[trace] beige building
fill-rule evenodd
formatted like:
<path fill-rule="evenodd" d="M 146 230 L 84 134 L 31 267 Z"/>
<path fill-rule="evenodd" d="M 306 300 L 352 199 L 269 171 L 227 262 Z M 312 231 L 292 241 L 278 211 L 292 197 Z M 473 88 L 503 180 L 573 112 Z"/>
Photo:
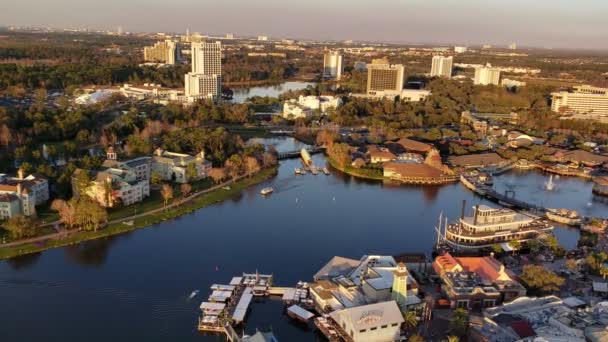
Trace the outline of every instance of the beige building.
<path fill-rule="evenodd" d="M 141 201 L 150 195 L 150 190 L 149 186 L 150 178 L 150 171 L 151 157 L 142 157 L 124 161 L 118 161 L 117 156 L 113 149 L 109 148 L 107 152 L 107 158 L 102 165 L 101 170 L 89 170 L 77 169 L 72 176 L 72 188 L 74 196 L 80 196 L 85 195 L 96 201 L 101 205 L 105 207 L 115 207 L 121 204 L 127 206 Z M 78 183 L 79 173 L 86 172 L 90 179 L 89 186 L 84 189 L 79 189 Z"/>
<path fill-rule="evenodd" d="M 399 64 L 393 65 L 389 64 L 388 60 L 384 59 L 376 59 L 372 61 L 372 63 L 367 65 L 368 72 L 367 89 L 367 95 L 370 96 L 387 95 L 389 93 L 394 93 L 394 96 L 399 96 L 403 90 L 404 74 L 404 66 Z"/>
<path fill-rule="evenodd" d="M 155 152 L 151 164 L 151 172 L 159 174 L 163 180 L 171 181 L 179 183 L 187 183 L 198 180 L 208 176 L 209 171 L 212 167 L 211 162 L 205 159 L 204 151 L 194 155 L 165 151 L 159 148 Z"/>
<path fill-rule="evenodd" d="M 221 54 L 222 48 L 220 42 L 211 43 L 205 42 L 193 43 L 191 49 L 192 67 L 191 72 L 185 75 L 185 95 L 190 103 L 199 99 L 208 98 L 219 99 L 221 95 Z"/>
<path fill-rule="evenodd" d="M 40 176 L 32 174 L 24 177 L 23 171 L 19 169 L 17 177 L 10 177 L 4 174 L 0 174 L 0 218 L 5 219 L 21 215 L 28 216 L 36 216 L 36 206 L 46 202 L 49 198 L 49 191 L 48 180 Z"/>
<path fill-rule="evenodd" d="M 485 66 L 475 68 L 474 85 L 499 85 L 500 77 L 500 69 L 494 68 L 489 64 Z"/>
<path fill-rule="evenodd" d="M 451 78 L 452 73 L 453 57 L 451 56 L 447 57 L 438 55 L 432 57 L 432 64 L 430 76 L 433 77 L 442 77 Z"/>
<path fill-rule="evenodd" d="M 158 42 L 151 46 L 144 47 L 144 60 L 148 62 L 162 63 L 164 64 L 173 65 L 177 63 L 179 59 L 179 55 L 180 51 L 178 43 L 170 40 L 166 40 L 164 41 Z"/>
<path fill-rule="evenodd" d="M 552 101 L 551 109 L 555 112 L 561 112 L 571 114 L 579 114 L 582 118 L 599 119 L 608 117 L 608 89 L 595 87 L 586 85 L 574 87 L 573 92 L 568 92 L 564 91 L 551 93 Z"/>
<path fill-rule="evenodd" d="M 342 64 L 343 59 L 339 52 L 334 51 L 328 52 L 324 54 L 323 78 L 328 79 L 340 80 L 341 76 L 343 72 L 343 62 Z"/>
<path fill-rule="evenodd" d="M 403 317 L 398 305 L 395 301 L 389 301 L 340 310 L 330 313 L 330 318 L 341 328 L 342 332 L 354 342 L 389 342 L 399 340 L 401 325 L 404 321 Z"/>

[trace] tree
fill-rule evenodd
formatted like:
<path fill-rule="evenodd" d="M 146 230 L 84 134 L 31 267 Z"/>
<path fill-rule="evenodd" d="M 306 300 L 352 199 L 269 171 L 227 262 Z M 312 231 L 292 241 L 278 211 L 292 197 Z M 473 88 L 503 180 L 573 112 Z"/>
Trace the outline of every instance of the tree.
<path fill-rule="evenodd" d="M 528 287 L 542 293 L 559 291 L 565 280 L 557 275 L 553 272 L 539 265 L 525 265 L 522 274 L 520 278 Z"/>
<path fill-rule="evenodd" d="M 565 263 L 566 268 L 570 270 L 571 271 L 575 271 L 578 269 L 578 265 L 576 261 L 573 259 L 567 259 Z"/>
<path fill-rule="evenodd" d="M 229 176 L 233 179 L 237 178 L 242 172 L 243 166 L 243 160 L 241 156 L 237 154 L 234 154 L 226 161 L 225 166 L 226 171 Z"/>
<path fill-rule="evenodd" d="M 77 193 L 73 195 L 78 197 L 82 194 L 84 194 L 86 190 L 89 186 L 91 182 L 91 180 L 87 171 L 85 170 L 79 169 L 81 170 L 77 170 L 77 173 L 75 179 L 76 183 L 76 187 Z"/>
<path fill-rule="evenodd" d="M 245 169 L 249 178 L 252 174 L 259 170 L 260 167 L 258 162 L 256 158 L 255 157 L 247 156 L 249 157 L 245 157 Z"/>
<path fill-rule="evenodd" d="M 412 335 L 406 340 L 409 342 L 423 342 L 426 340 L 420 335 Z"/>
<path fill-rule="evenodd" d="M 76 209 L 74 205 L 76 199 L 68 201 L 63 200 L 59 199 L 56 199 L 52 202 L 51 207 L 52 209 L 57 211 L 61 220 L 66 228 L 72 228 L 76 223 Z"/>
<path fill-rule="evenodd" d="M 412 331 L 418 324 L 418 319 L 415 312 L 413 311 L 406 311 L 403 315 L 404 321 L 404 325 L 407 331 Z"/>
<path fill-rule="evenodd" d="M 180 185 L 180 190 L 182 194 L 183 197 L 185 197 L 191 193 L 192 189 L 191 185 L 187 183 L 185 183 Z"/>
<path fill-rule="evenodd" d="M 219 183 L 226 178 L 226 173 L 224 168 L 212 168 L 209 172 L 209 176 L 213 179 L 214 183 L 218 184 Z"/>
<path fill-rule="evenodd" d="M 167 205 L 168 201 L 172 199 L 173 197 L 173 189 L 171 185 L 166 183 L 162 185 L 161 191 L 161 195 L 163 199 L 165 207 Z"/>
<path fill-rule="evenodd" d="M 340 167 L 344 168 L 350 164 L 352 159 L 351 157 L 350 150 L 348 145 L 344 143 L 334 143 L 328 150 L 328 155 L 338 163 Z"/>
<path fill-rule="evenodd" d="M 518 240 L 513 240 L 508 243 L 509 245 L 513 250 L 513 254 L 514 256 L 515 252 L 521 248 L 521 242 Z"/>
<path fill-rule="evenodd" d="M 160 185 L 162 182 L 162 178 L 161 174 L 157 171 L 152 171 L 150 178 L 150 182 L 154 185 Z"/>
<path fill-rule="evenodd" d="M 28 217 L 20 215 L 8 219 L 4 224 L 4 228 L 8 231 L 10 236 L 15 239 L 27 238 L 35 235 L 35 230 L 33 221 Z"/>
<path fill-rule="evenodd" d="M 193 181 L 198 180 L 198 172 L 195 163 L 190 163 L 187 165 L 186 172 L 186 179 L 189 181 Z"/>
<path fill-rule="evenodd" d="M 460 340 L 461 339 L 457 336 L 451 335 L 447 338 L 446 342 L 459 342 Z"/>
<path fill-rule="evenodd" d="M 499 244 L 495 244 L 491 246 L 492 250 L 495 254 L 499 254 L 502 253 L 503 249 L 501 245 Z"/>
<path fill-rule="evenodd" d="M 449 322 L 449 332 L 454 335 L 460 337 L 464 336 L 466 334 L 468 326 L 468 313 L 464 308 L 459 308 L 455 310 L 455 311 L 452 317 Z"/>
<path fill-rule="evenodd" d="M 75 203 L 75 207 L 76 217 L 75 216 L 76 225 L 81 229 L 89 231 L 96 231 L 108 222 L 108 214 L 106 209 L 99 204 L 99 203 L 88 198 L 79 198 Z"/>
<path fill-rule="evenodd" d="M 277 156 L 269 152 L 265 152 L 264 154 L 263 152 L 262 158 L 263 166 L 266 167 L 271 167 L 277 165 Z"/>

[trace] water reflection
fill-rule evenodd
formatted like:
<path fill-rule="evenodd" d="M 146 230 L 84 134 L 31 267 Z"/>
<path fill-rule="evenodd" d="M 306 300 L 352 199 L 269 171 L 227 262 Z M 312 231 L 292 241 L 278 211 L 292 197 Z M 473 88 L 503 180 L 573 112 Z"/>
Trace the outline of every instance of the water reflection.
<path fill-rule="evenodd" d="M 125 233 L 125 234 L 99 239 L 88 241 L 78 244 L 68 246 L 64 248 L 66 259 L 79 265 L 90 267 L 101 267 L 106 261 L 111 247 L 116 240 L 120 238 L 127 238 L 132 233 Z"/>
<path fill-rule="evenodd" d="M 31 253 L 33 254 L 28 254 L 20 256 L 6 260 L 7 264 L 14 270 L 18 271 L 21 270 L 25 270 L 31 267 L 38 262 L 38 261 L 42 253 Z"/>
<path fill-rule="evenodd" d="M 237 103 L 244 103 L 248 98 L 257 96 L 262 97 L 278 97 L 282 93 L 292 90 L 293 91 L 304 89 L 310 86 L 315 86 L 316 83 L 308 82 L 291 81 L 273 85 L 249 87 L 240 87 L 232 88 L 233 92 L 233 97 L 232 102 Z"/>

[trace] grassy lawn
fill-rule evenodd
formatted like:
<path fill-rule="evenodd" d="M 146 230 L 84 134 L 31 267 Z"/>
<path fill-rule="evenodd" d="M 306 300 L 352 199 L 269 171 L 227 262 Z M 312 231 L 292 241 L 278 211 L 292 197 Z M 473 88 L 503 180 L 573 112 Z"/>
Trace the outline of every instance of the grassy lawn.
<path fill-rule="evenodd" d="M 343 172 L 352 176 L 361 178 L 377 180 L 383 180 L 384 178 L 381 170 L 377 169 L 362 168 L 360 169 L 354 168 L 350 166 L 346 166 L 345 168 L 340 167 L 336 161 L 331 158 L 332 157 L 327 156 L 327 160 L 328 160 L 331 166 Z"/>
<path fill-rule="evenodd" d="M 246 178 L 231 185 L 230 190 L 219 189 L 199 196 L 186 203 L 168 209 L 163 211 L 135 219 L 133 225 L 127 225 L 123 223 L 118 223 L 110 225 L 101 230 L 95 232 L 75 231 L 70 235 L 62 239 L 56 240 L 48 240 L 43 243 L 28 244 L 12 247 L 0 248 L 0 259 L 6 259 L 20 255 L 38 252 L 52 248 L 76 244 L 84 241 L 106 237 L 139 229 L 167 220 L 172 219 L 210 205 L 216 203 L 232 198 L 240 193 L 243 189 L 262 182 L 276 175 L 277 168 L 263 170 L 259 173 L 249 178 Z M 147 210 L 162 207 L 162 201 L 157 191 L 158 198 L 138 204 L 141 210 Z M 115 219 L 129 216 L 133 214 L 133 208 L 129 207 L 124 210 L 118 209 L 110 214 L 111 219 Z M 180 200 L 181 198 L 175 197 L 174 200 Z"/>

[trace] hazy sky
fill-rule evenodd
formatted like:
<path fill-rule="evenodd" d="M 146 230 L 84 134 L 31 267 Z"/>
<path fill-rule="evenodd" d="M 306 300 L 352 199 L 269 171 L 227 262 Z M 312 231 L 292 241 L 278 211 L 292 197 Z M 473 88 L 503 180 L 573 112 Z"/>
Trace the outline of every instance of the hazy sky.
<path fill-rule="evenodd" d="M 608 49 L 608 1 L 603 0 L 361 0 L 4 0 L 0 14 L 0 25 L 20 25 L 114 29 L 120 24 L 126 31 L 182 32 L 188 29 L 208 34 L 233 33 L 243 35 L 267 34 L 272 37 L 304 38 L 341 40 L 345 39 L 413 43 L 492 44 L 506 44 L 513 41 L 522 46 L 588 48 Z"/>

